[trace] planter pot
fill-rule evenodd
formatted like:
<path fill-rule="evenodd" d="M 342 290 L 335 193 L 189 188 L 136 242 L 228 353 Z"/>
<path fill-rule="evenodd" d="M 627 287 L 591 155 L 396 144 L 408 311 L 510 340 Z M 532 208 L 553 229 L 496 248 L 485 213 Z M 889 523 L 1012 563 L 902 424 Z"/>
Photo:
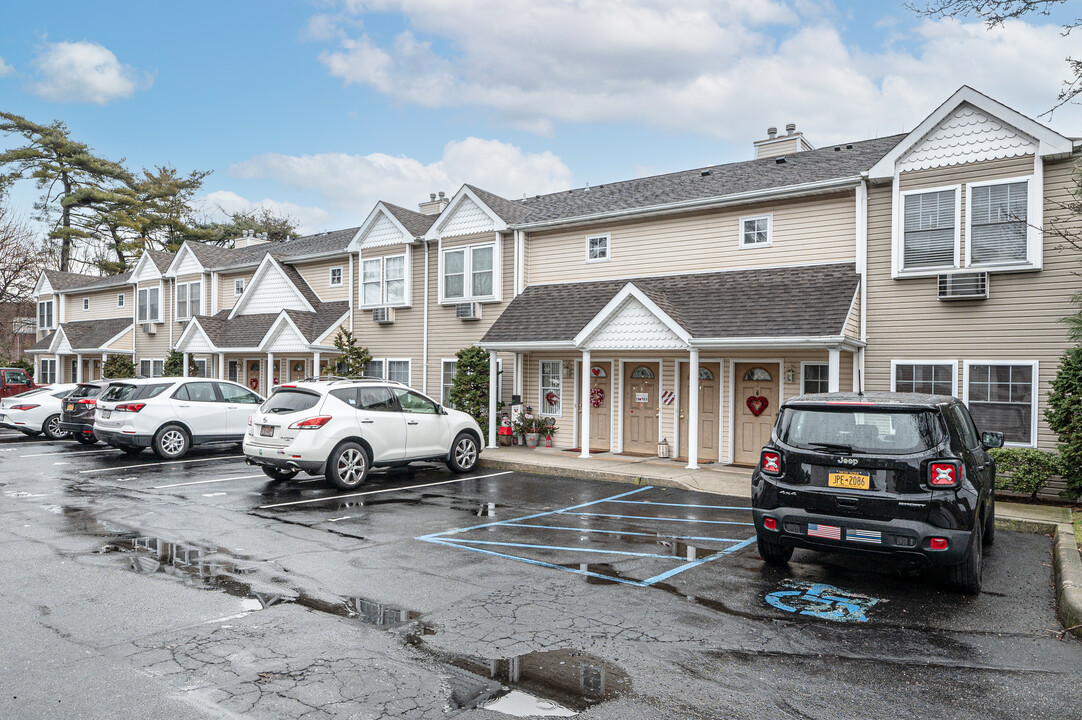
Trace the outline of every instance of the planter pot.
<path fill-rule="evenodd" d="M 526 446 L 530 448 L 536 448 L 538 443 L 539 437 L 539 433 L 525 433 Z"/>
<path fill-rule="evenodd" d="M 498 442 L 499 446 L 511 446 L 513 439 L 511 435 L 498 435 Z"/>

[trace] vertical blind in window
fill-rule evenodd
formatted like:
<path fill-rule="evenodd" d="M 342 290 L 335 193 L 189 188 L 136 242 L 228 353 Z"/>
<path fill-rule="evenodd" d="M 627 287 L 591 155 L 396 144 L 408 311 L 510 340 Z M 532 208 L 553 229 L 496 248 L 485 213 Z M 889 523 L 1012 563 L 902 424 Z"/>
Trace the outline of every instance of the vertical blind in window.
<path fill-rule="evenodd" d="M 972 188 L 972 203 L 970 225 L 970 255 L 972 263 L 1014 261 L 1025 261 L 1027 257 L 1027 234 L 1028 182 L 1023 182 L 976 187 Z"/>
<path fill-rule="evenodd" d="M 968 404 L 971 415 L 979 430 L 1003 432 L 1005 441 L 1010 442 L 1028 444 L 1032 441 L 1032 405 L 1034 401 L 1033 384 L 1034 380 L 1033 365 L 971 365 L 969 370 L 968 391 Z"/>
<path fill-rule="evenodd" d="M 926 193 L 906 195 L 904 205 L 904 268 L 933 267 L 954 264 L 955 214 L 956 193 L 953 189 Z"/>
<path fill-rule="evenodd" d="M 950 364 L 897 364 L 895 368 L 895 391 L 899 392 L 933 394 L 949 396 L 953 394 L 953 372 Z"/>
<path fill-rule="evenodd" d="M 407 360 L 389 360 L 387 363 L 387 380 L 399 382 L 408 385 L 410 384 L 410 362 Z"/>

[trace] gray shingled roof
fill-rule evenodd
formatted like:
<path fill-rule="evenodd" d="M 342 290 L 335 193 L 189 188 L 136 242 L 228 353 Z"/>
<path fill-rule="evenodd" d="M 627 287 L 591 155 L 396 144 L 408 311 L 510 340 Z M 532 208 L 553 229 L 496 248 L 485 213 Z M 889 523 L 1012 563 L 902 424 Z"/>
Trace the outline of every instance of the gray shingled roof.
<path fill-rule="evenodd" d="M 360 228 L 354 227 L 299 237 L 288 241 L 263 243 L 244 248 L 229 249 L 212 246 L 203 246 L 207 260 L 203 260 L 203 255 L 196 255 L 207 269 L 225 269 L 258 264 L 268 252 L 277 259 L 289 258 L 338 252 L 345 252 L 350 242 Z"/>
<path fill-rule="evenodd" d="M 316 305 L 316 313 L 303 312 L 292 310 L 286 310 L 286 312 L 309 342 L 313 342 L 334 325 L 349 309 L 349 301 L 337 301 Z"/>
<path fill-rule="evenodd" d="M 51 344 L 56 332 L 55 330 L 43 336 L 43 338 L 36 342 L 27 349 L 28 351 L 47 350 Z"/>
<path fill-rule="evenodd" d="M 74 290 L 89 291 L 93 291 L 114 288 L 125 287 L 133 284 L 131 278 L 132 273 L 131 271 L 118 275 L 96 278 L 96 282 L 74 288 Z"/>
<path fill-rule="evenodd" d="M 860 280 L 852 263 L 639 278 L 623 280 L 529 286 L 510 303 L 482 339 L 483 344 L 571 341 L 625 285 L 632 283 L 656 303 L 694 338 L 840 336 Z"/>
<path fill-rule="evenodd" d="M 197 321 L 214 345 L 227 348 L 240 347 L 246 348 L 258 346 L 280 313 L 244 315 L 229 319 L 230 309 L 225 309 L 210 317 L 199 317 Z"/>
<path fill-rule="evenodd" d="M 318 296 L 305 280 L 298 270 L 291 265 L 283 264 L 281 266 L 290 282 L 298 289 L 310 305 L 314 308 L 318 307 L 321 301 Z"/>
<path fill-rule="evenodd" d="M 74 273 L 48 269 L 43 271 L 51 286 L 56 291 L 60 291 L 77 288 L 101 280 L 101 276 Z"/>
<path fill-rule="evenodd" d="M 520 201 L 510 201 L 475 186 L 466 184 L 487 206 L 509 225 L 517 224 L 527 220 L 528 216 L 531 212 L 531 208 Z"/>
<path fill-rule="evenodd" d="M 438 217 L 438 215 L 427 215 L 383 201 L 383 204 L 392 215 L 415 237 L 420 237 L 426 234 L 432 225 Z"/>
<path fill-rule="evenodd" d="M 61 326 L 72 348 L 77 350 L 86 349 L 102 349 L 105 343 L 121 333 L 133 324 L 131 318 L 115 318 L 111 319 L 62 323 Z M 29 348 L 31 350 L 47 350 L 51 344 L 56 333 L 55 331 L 48 334 Z"/>
<path fill-rule="evenodd" d="M 164 273 L 172 262 L 175 257 L 175 253 L 159 250 L 149 249 L 144 251 L 144 254 L 148 255 L 151 259 L 160 273 Z"/>

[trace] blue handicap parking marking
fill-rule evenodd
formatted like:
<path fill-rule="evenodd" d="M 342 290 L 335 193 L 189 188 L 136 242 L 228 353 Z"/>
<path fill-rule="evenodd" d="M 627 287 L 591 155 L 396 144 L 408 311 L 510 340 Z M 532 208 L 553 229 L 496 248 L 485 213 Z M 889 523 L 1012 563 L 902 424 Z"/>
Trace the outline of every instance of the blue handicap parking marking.
<path fill-rule="evenodd" d="M 819 583 L 804 583 L 791 581 L 785 584 L 789 589 L 776 591 L 767 595 L 765 599 L 768 604 L 783 611 L 838 622 L 868 622 L 867 611 L 879 603 L 880 599 L 848 592 L 827 584 Z"/>
<path fill-rule="evenodd" d="M 686 571 L 735 553 L 754 542 L 754 536 L 745 537 L 751 522 L 678 516 L 682 507 L 690 514 L 717 511 L 750 511 L 748 507 L 682 503 L 653 502 L 641 498 L 653 486 L 645 486 L 624 493 L 564 508 L 420 536 L 414 539 L 482 554 L 641 587 L 650 586 Z M 553 552 L 643 560 L 678 564 L 642 580 L 594 573 L 587 566 L 575 567 L 517 554 L 536 550 Z M 575 526 L 580 517 L 618 524 L 633 524 L 635 529 L 610 529 Z M 656 539 L 659 546 L 673 548 L 673 553 L 660 552 L 655 544 L 648 547 L 655 552 L 635 552 L 644 545 L 642 540 L 633 542 L 619 537 Z M 522 530 L 543 532 L 552 541 L 521 541 L 514 533 Z M 677 542 L 684 543 L 709 543 L 711 548 L 693 547 L 686 559 L 676 554 Z M 595 543 L 621 541 L 626 549 L 610 549 Z M 652 504 L 666 514 L 657 516 L 642 514 Z M 483 540 L 465 536 L 471 531 L 487 530 Z M 574 544 L 571 533 L 578 533 L 585 544 Z M 631 514 L 622 514 L 621 506 L 636 506 Z M 505 534 L 491 535 L 493 529 L 507 530 Z M 547 524 L 562 518 L 566 518 L 563 524 Z"/>

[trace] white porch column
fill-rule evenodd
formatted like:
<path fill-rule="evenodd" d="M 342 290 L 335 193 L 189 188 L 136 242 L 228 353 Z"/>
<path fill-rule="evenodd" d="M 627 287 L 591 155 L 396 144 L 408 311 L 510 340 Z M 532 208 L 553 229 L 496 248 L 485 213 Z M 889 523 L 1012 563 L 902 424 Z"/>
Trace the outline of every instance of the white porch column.
<path fill-rule="evenodd" d="M 698 452 L 699 408 L 699 350 L 693 347 L 690 351 L 688 390 L 688 436 L 687 440 L 688 460 L 687 469 L 697 469 Z"/>
<path fill-rule="evenodd" d="M 225 357 L 224 353 L 218 353 L 218 379 L 222 380 L 226 379 L 225 374 Z"/>
<path fill-rule="evenodd" d="M 107 353 L 102 353 L 102 365 L 100 371 L 100 379 L 104 379 L 104 367 L 108 357 Z"/>
<path fill-rule="evenodd" d="M 853 388 L 853 392 L 859 392 L 862 390 L 861 385 L 861 376 L 859 358 L 860 360 L 859 351 L 852 353 L 853 373 L 853 378 L 852 382 Z"/>
<path fill-rule="evenodd" d="M 182 361 L 183 365 L 182 372 L 182 377 L 189 377 L 189 372 L 190 354 L 186 352 L 182 354 Z"/>
<path fill-rule="evenodd" d="M 318 350 L 313 353 L 314 361 L 313 359 L 314 364 L 312 376 L 318 379 L 320 376 L 320 370 L 321 354 Z"/>
<path fill-rule="evenodd" d="M 514 359 L 513 382 L 513 395 L 519 396 L 521 403 L 521 398 L 523 394 L 524 381 L 523 374 L 523 357 L 522 353 L 514 353 Z"/>
<path fill-rule="evenodd" d="M 80 383 L 84 381 L 83 374 L 83 357 L 80 353 L 76 355 L 77 361 L 77 371 L 75 383 L 76 382 Z"/>
<path fill-rule="evenodd" d="M 840 392 L 840 350 L 837 348 L 830 348 L 828 352 L 828 392 Z"/>
<path fill-rule="evenodd" d="M 271 388 L 275 385 L 274 370 L 274 353 L 267 353 L 267 389 Z"/>
<path fill-rule="evenodd" d="M 581 377 L 582 381 L 580 406 L 581 410 L 581 419 L 580 423 L 581 435 L 580 445 L 581 449 L 580 458 L 590 458 L 590 413 L 591 405 L 590 401 L 591 389 L 591 352 L 588 348 L 582 352 L 582 368 Z"/>
<path fill-rule="evenodd" d="M 34 379 L 35 383 L 41 384 L 42 375 L 41 374 L 41 369 L 42 355 L 34 355 Z M 64 382 L 60 379 L 61 365 L 59 360 L 59 356 L 55 356 L 57 359 L 57 383 Z"/>
<path fill-rule="evenodd" d="M 498 373 L 497 352 L 489 350 L 489 373 L 490 377 L 489 384 L 488 421 L 488 448 L 494 448 L 497 446 L 497 404 L 498 386 L 499 380 Z"/>

